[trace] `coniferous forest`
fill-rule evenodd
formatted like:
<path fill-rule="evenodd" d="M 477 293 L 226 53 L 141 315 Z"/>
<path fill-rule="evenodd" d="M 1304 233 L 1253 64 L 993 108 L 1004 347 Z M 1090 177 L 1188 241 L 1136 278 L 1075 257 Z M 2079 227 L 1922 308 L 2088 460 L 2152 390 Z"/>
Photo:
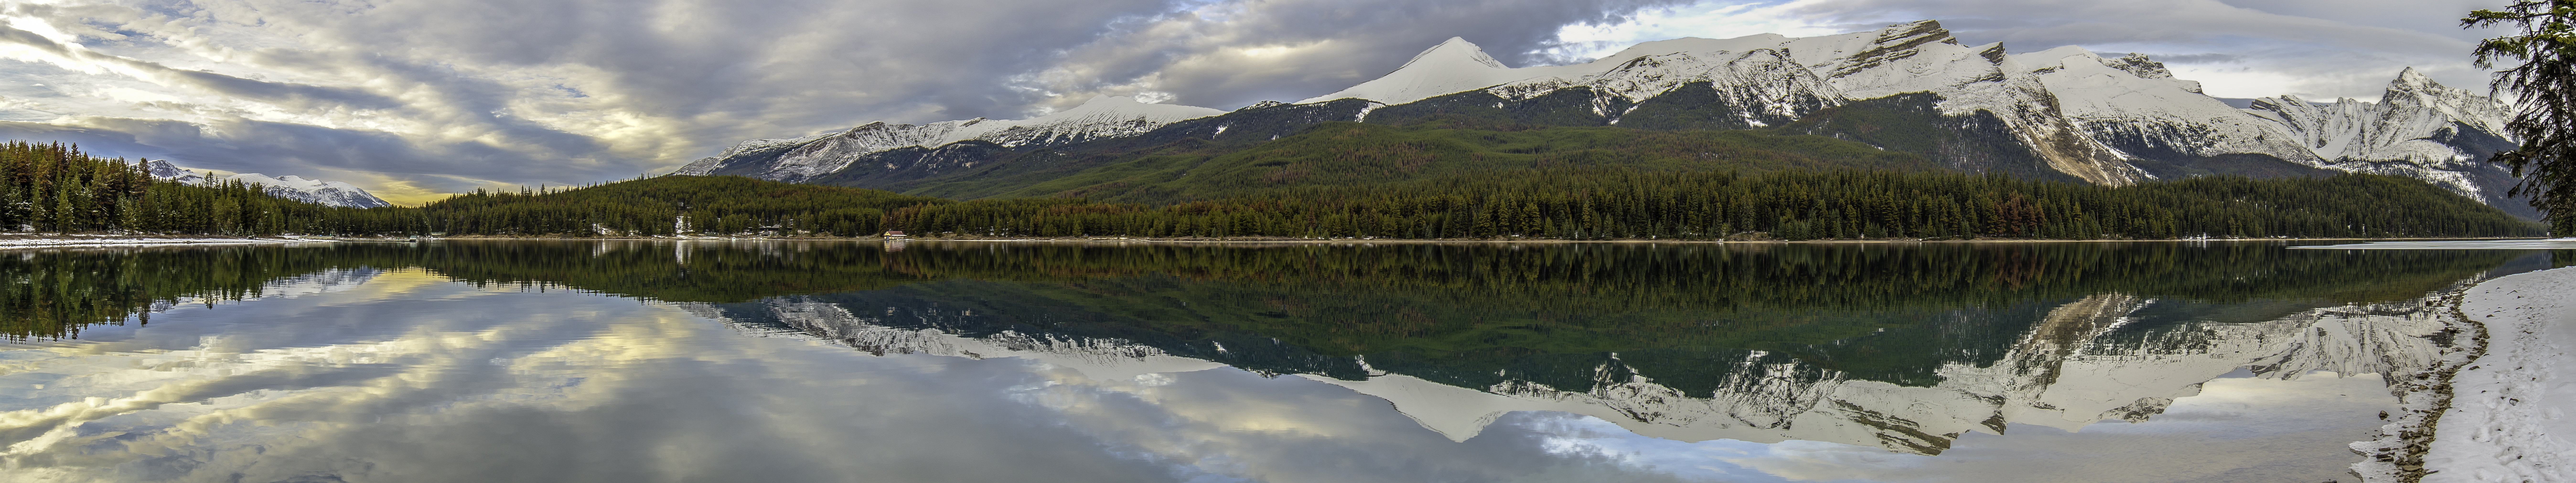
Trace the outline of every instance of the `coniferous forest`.
<path fill-rule="evenodd" d="M 2544 236 L 2544 227 L 2412 178 L 2354 174 L 2312 178 L 2201 177 L 2114 187 L 1942 171 L 1836 170 L 1706 171 L 1640 166 L 1500 168 L 1380 184 L 1237 189 L 1172 203 L 1110 203 L 1058 197 L 955 201 L 876 190 L 773 182 L 733 176 L 662 176 L 573 188 L 469 193 L 420 206 L 365 209 L 329 207 L 269 196 L 258 186 L 231 183 L 205 186 L 155 180 L 136 162 L 87 156 L 75 146 L 15 142 L 0 146 L 0 226 L 23 231 L 267 236 L 285 234 L 352 236 L 462 235 L 596 237 L 735 235 L 858 237 L 899 229 L 917 236 L 1494 239 L 1954 239 L 1987 238 L 2087 239 L 2469 237 Z"/>

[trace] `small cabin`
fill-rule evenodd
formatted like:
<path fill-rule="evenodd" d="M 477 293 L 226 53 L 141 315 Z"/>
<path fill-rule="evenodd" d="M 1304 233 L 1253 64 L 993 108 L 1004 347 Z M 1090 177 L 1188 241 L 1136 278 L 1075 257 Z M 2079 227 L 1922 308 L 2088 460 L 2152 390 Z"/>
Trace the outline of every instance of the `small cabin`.
<path fill-rule="evenodd" d="M 884 233 L 883 237 L 888 238 L 906 238 L 907 236 L 903 231 L 888 231 Z"/>

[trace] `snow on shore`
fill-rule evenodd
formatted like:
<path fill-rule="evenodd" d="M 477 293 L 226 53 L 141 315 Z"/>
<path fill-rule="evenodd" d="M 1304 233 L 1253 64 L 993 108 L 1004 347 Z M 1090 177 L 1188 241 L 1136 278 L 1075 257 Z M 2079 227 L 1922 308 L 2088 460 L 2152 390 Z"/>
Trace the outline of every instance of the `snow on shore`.
<path fill-rule="evenodd" d="M 2292 249 L 2358 249 L 2381 250 L 2462 250 L 2485 249 L 2512 250 L 2576 249 L 2576 238 L 2549 239 L 2460 240 L 2444 241 L 2388 241 L 2333 245 L 2313 245 L 2288 247 Z"/>
<path fill-rule="evenodd" d="M 2576 420 L 2567 417 L 2576 407 L 2576 385 L 2561 375 L 2576 368 L 2576 323 L 2576 267 L 2510 275 L 2479 284 L 2466 294 L 2460 309 L 2468 318 L 2487 325 L 2487 352 L 2453 377 L 2451 410 L 2441 418 L 2426 459 L 2426 482 L 2576 482 L 2576 436 Z"/>

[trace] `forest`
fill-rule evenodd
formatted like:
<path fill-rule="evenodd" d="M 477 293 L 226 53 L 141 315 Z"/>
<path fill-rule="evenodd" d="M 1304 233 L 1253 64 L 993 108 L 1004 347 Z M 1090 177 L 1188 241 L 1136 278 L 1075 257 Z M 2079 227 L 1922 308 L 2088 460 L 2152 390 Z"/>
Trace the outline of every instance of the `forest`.
<path fill-rule="evenodd" d="M 2112 187 L 1958 173 L 1865 171 L 1782 171 L 1756 174 L 1568 168 L 1512 170 L 1392 185 L 1285 189 L 1222 200 L 1160 205 L 1097 203 L 1063 198 L 1026 198 L 908 206 L 889 212 L 886 226 L 919 233 L 1006 237 L 1108 236 L 1475 239 L 1528 238 L 1581 240 L 1770 238 L 1783 240 L 1925 238 L 2137 239 L 2542 236 L 2544 229 L 2467 198 L 2413 179 L 2374 175 L 2258 180 L 2240 177 L 2206 177 Z"/>
<path fill-rule="evenodd" d="M 467 193 L 420 206 L 365 209 L 330 207 L 278 198 L 241 183 L 194 185 L 151 179 L 138 162 L 87 156 L 75 146 L 15 142 L 0 146 L 0 227 L 37 232 L 99 232 L 214 235 L 645 237 L 681 235 L 862 237 L 896 229 L 919 236 L 1026 237 L 1537 239 L 2121 239 L 2545 236 L 2545 229 L 2449 191 L 2409 178 L 2356 174 L 2311 178 L 2199 177 L 2115 187 L 1929 170 L 1789 169 L 1746 173 L 1628 165 L 1485 169 L 1367 185 L 1300 185 L 1228 189 L 1191 202 L 1116 203 L 1064 197 L 950 200 L 867 189 L 773 182 L 733 176 L 662 176 L 556 189 Z M 1388 153 L 1334 152 L 1322 156 L 1386 157 Z"/>

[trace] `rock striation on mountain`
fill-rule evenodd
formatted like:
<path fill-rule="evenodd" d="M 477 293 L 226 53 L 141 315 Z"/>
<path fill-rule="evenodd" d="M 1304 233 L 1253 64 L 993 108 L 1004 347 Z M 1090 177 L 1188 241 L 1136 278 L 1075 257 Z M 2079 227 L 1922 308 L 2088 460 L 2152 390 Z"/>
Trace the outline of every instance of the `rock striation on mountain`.
<path fill-rule="evenodd" d="M 1328 120 L 1404 124 L 1442 116 L 1471 116 L 1550 126 L 1616 126 L 1646 129 L 1758 129 L 1829 136 L 1920 155 L 1959 170 L 2112 185 L 2207 175 L 2310 176 L 2355 172 L 2413 176 L 2528 218 L 2538 213 L 2503 194 L 2515 181 L 2510 173 L 2483 160 L 2517 144 L 2501 133 L 2510 107 L 2493 98 L 2439 85 L 2410 68 L 2396 77 L 2380 103 L 2344 99 L 2319 105 L 2287 96 L 2255 100 L 2248 109 L 2232 106 L 2142 54 L 2107 57 L 2073 45 L 2013 55 L 2001 44 L 1965 45 L 1934 20 L 1848 34 L 1799 38 L 1765 34 L 1726 39 L 1685 38 L 1644 43 L 1580 64 L 1510 68 L 1460 37 L 1432 46 L 1386 76 L 1294 103 L 1263 103 L 1230 112 L 1104 97 L 1063 112 L 1022 121 L 964 120 L 918 126 L 872 123 L 822 137 L 748 141 L 677 171 L 684 175 L 735 174 L 774 180 L 906 189 L 915 181 L 1013 163 L 1032 150 L 1080 151 L 1086 145 L 1240 139 L 1257 142 Z M 1262 125 L 1257 133 L 1226 134 L 1233 126 Z"/>
<path fill-rule="evenodd" d="M 215 180 L 204 175 L 179 168 L 164 159 L 147 163 L 148 173 L 155 178 L 193 184 L 206 184 L 233 181 L 259 185 L 268 194 L 282 198 L 337 207 L 372 208 L 393 206 L 389 203 L 352 184 L 342 182 L 308 179 L 293 175 L 276 178 L 257 173 L 241 173 Z"/>

